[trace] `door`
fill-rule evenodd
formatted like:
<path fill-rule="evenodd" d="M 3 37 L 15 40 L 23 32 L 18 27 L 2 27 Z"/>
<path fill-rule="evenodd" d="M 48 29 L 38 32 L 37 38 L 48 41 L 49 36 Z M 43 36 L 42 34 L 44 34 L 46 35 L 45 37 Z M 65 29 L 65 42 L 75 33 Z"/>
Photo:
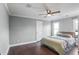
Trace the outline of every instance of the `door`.
<path fill-rule="evenodd" d="M 41 40 L 43 36 L 43 22 L 41 21 L 36 21 L 36 38 L 37 40 Z"/>

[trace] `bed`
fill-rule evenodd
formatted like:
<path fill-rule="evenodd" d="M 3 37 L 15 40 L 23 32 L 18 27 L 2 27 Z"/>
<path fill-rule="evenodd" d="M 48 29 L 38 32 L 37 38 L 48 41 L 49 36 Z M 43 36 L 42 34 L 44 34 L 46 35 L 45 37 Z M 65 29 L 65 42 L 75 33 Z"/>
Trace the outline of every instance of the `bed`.
<path fill-rule="evenodd" d="M 54 36 L 50 36 L 42 38 L 41 43 L 43 45 L 45 45 L 52 49 L 53 49 L 61 55 L 63 55 L 70 51 L 74 46 L 75 48 L 75 38 L 74 37 L 75 33 L 73 32 L 58 32 L 60 33 Z"/>

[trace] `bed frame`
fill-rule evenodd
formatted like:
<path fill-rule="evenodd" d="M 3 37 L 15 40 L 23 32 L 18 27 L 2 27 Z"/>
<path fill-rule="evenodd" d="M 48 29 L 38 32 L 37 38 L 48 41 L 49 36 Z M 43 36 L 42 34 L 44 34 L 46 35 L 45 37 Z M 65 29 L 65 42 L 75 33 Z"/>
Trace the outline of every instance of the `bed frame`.
<path fill-rule="evenodd" d="M 75 32 L 60 32 L 58 33 L 69 34 L 73 36 L 71 37 L 75 37 Z"/>

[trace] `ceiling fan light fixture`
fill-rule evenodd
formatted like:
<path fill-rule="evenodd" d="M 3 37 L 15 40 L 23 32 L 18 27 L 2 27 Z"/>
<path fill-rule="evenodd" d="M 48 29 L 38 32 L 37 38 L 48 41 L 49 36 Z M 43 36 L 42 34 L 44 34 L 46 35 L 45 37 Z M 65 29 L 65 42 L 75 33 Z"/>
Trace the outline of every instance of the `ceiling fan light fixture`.
<path fill-rule="evenodd" d="M 47 16 L 53 16 L 51 14 L 47 14 Z"/>

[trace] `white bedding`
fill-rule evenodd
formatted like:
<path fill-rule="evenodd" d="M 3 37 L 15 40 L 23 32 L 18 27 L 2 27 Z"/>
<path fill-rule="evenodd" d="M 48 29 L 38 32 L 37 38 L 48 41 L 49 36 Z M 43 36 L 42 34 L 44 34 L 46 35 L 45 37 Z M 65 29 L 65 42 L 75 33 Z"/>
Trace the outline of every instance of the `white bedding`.
<path fill-rule="evenodd" d="M 55 38 L 59 40 L 64 40 L 68 42 L 68 44 L 73 45 L 75 41 L 75 38 L 71 37 L 73 38 L 64 37 L 60 36 L 48 36 L 51 38 Z"/>
<path fill-rule="evenodd" d="M 56 48 L 54 49 L 60 53 L 58 54 L 63 54 L 65 52 L 69 51 L 70 47 L 71 49 L 75 42 L 75 39 L 74 38 L 70 38 L 58 36 L 48 36 L 50 37 L 46 37 L 42 38 L 42 42 L 41 40 L 42 44 L 44 44 L 52 48 Z"/>
<path fill-rule="evenodd" d="M 65 49 L 64 47 L 65 51 L 67 51 L 72 48 L 75 43 L 75 38 L 71 37 L 73 38 L 64 37 L 58 36 L 52 36 L 52 38 L 58 38 L 56 39 L 65 41 L 64 44 Z"/>

